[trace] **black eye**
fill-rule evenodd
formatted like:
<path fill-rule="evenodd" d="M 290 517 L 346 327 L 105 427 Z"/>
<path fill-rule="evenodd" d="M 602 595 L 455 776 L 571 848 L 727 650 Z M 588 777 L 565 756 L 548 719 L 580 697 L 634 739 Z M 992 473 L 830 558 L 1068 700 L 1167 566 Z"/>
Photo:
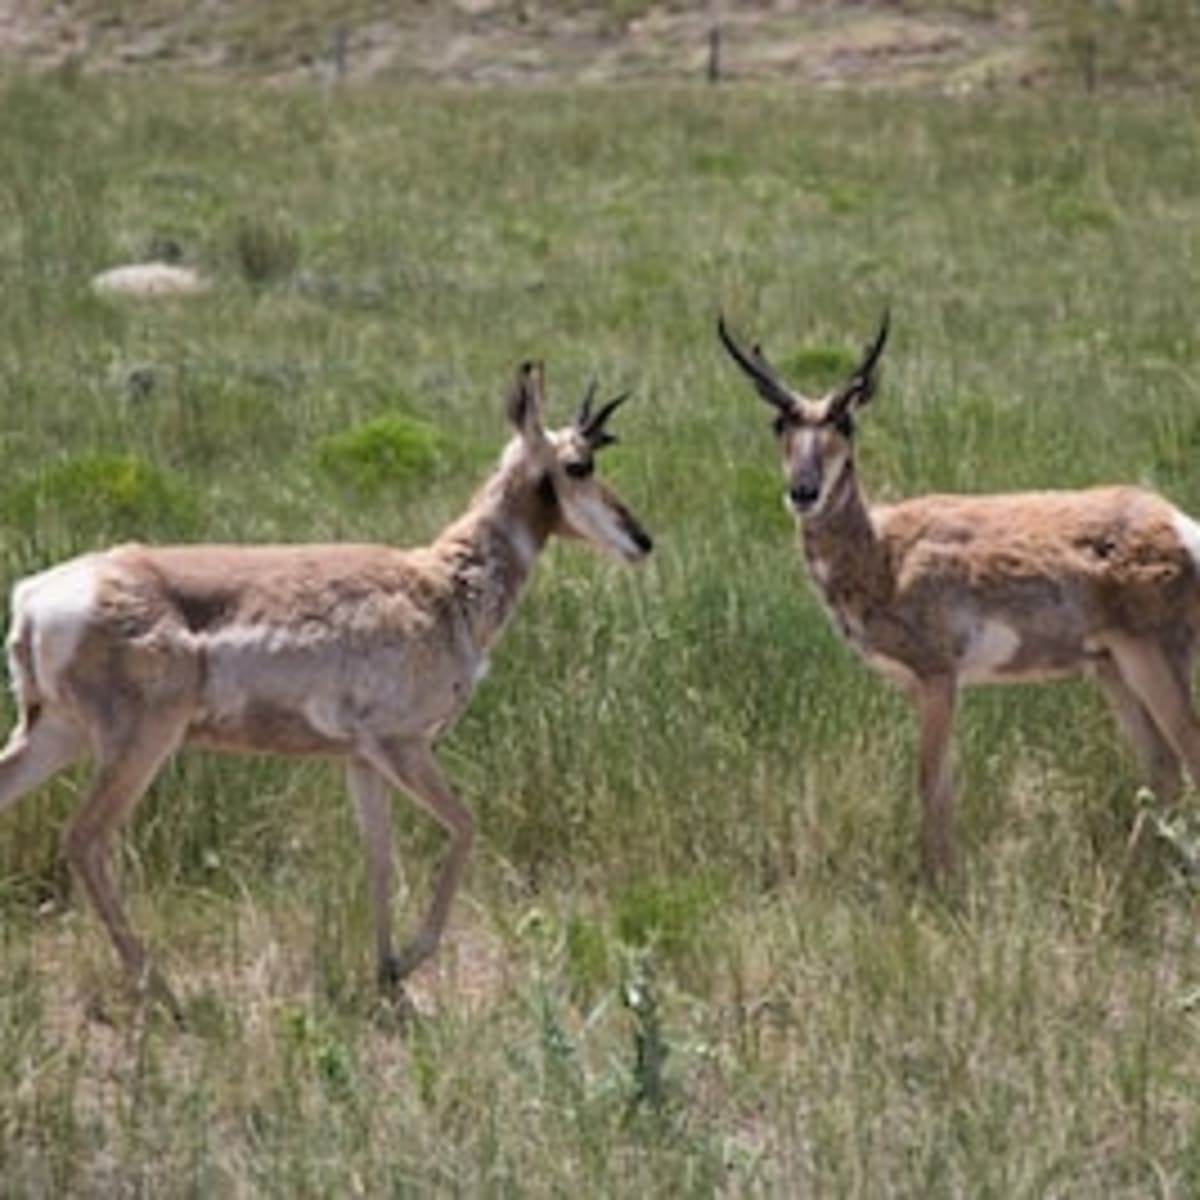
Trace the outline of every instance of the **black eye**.
<path fill-rule="evenodd" d="M 585 460 L 573 460 L 565 463 L 564 468 L 565 472 L 571 477 L 579 479 L 585 478 L 591 475 L 594 469 L 594 463 L 589 459 Z"/>
<path fill-rule="evenodd" d="M 781 413 L 775 417 L 772 423 L 772 429 L 776 436 L 782 436 L 785 432 L 796 424 L 796 421 L 788 414 Z"/>

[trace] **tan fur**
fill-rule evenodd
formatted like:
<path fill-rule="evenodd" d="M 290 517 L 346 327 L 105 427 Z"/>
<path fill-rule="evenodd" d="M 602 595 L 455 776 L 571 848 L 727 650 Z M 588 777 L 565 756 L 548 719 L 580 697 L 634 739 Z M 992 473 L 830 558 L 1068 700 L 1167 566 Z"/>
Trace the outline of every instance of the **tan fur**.
<path fill-rule="evenodd" d="M 848 385 L 816 401 L 792 391 L 772 372 L 759 351 L 747 352 L 721 327 L 727 349 L 780 415 L 777 422 L 787 485 L 811 578 L 837 628 L 868 662 L 909 695 L 919 718 L 919 783 L 924 803 L 924 851 L 928 871 L 937 878 L 956 866 L 950 744 L 958 691 L 965 685 L 1092 674 L 1100 681 L 1122 730 L 1134 744 L 1154 789 L 1169 798 L 1179 787 L 1181 764 L 1200 784 L 1200 729 L 1190 699 L 1190 673 L 1200 627 L 1197 531 L 1178 510 L 1153 492 L 1129 486 L 980 496 L 930 495 L 869 507 L 855 474 L 853 420 L 874 390 L 873 368 L 886 336 L 886 321 L 873 348 Z"/>
<path fill-rule="evenodd" d="M 16 585 L 8 655 L 22 717 L 0 758 L 0 810 L 88 749 L 97 763 L 93 785 L 66 833 L 65 848 L 129 973 L 159 994 L 178 1015 L 179 1006 L 128 924 L 107 867 L 109 840 L 166 759 L 181 745 L 194 744 L 232 752 L 343 756 L 365 843 L 381 982 L 392 988 L 433 952 L 440 938 L 474 833 L 471 816 L 441 777 L 432 754 L 433 740 L 461 715 L 543 547 L 553 534 L 580 537 L 630 562 L 648 554 L 651 541 L 625 507 L 593 476 L 569 475 L 566 463 L 592 457 L 604 440 L 603 417 L 592 423 L 591 440 L 574 430 L 547 436 L 541 428 L 541 370 L 523 367 L 509 411 L 518 431 L 499 467 L 465 511 L 431 546 L 405 551 L 374 545 L 119 547 L 62 564 Z M 417 937 L 398 956 L 392 952 L 390 922 L 392 878 L 388 787 L 403 788 L 444 826 L 452 842 Z M 581 506 L 602 514 L 603 531 L 580 527 L 572 514 Z"/>

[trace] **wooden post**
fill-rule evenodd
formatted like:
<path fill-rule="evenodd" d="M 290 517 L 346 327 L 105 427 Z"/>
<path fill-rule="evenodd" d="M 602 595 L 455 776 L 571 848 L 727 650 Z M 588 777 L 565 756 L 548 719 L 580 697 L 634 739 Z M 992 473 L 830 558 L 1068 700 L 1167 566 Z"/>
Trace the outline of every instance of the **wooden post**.
<path fill-rule="evenodd" d="M 335 33 L 333 50 L 334 70 L 335 79 L 340 82 L 346 78 L 348 71 L 348 54 L 349 44 L 348 31 L 345 26 L 340 26 Z"/>

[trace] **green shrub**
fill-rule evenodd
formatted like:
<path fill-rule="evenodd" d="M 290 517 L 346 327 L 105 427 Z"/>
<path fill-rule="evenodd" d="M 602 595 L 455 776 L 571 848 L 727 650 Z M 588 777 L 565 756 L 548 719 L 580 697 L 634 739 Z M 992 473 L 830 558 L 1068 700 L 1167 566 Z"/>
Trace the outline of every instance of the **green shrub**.
<path fill-rule="evenodd" d="M 395 414 L 376 418 L 323 439 L 316 450 L 319 468 L 334 482 L 364 496 L 373 496 L 387 488 L 401 488 L 426 480 L 435 474 L 445 457 L 444 440 L 437 428 L 416 418 Z"/>
<path fill-rule="evenodd" d="M 110 540 L 179 538 L 193 534 L 197 526 L 201 506 L 185 481 L 137 456 L 125 454 L 99 454 L 81 456 L 48 466 L 31 479 L 17 486 L 4 506 L 14 526 L 32 540 L 52 545 L 63 540 L 72 546 Z"/>
<path fill-rule="evenodd" d="M 706 921 L 726 892 L 722 881 L 711 871 L 667 882 L 638 882 L 618 894 L 615 905 L 617 930 L 622 941 L 633 948 L 658 948 L 668 959 L 679 959 L 697 947 L 699 936 Z"/>
<path fill-rule="evenodd" d="M 808 393 L 817 394 L 845 380 L 857 364 L 859 358 L 851 351 L 841 346 L 813 345 L 801 348 L 781 360 L 779 368 L 785 379 Z"/>
<path fill-rule="evenodd" d="M 294 271 L 299 261 L 300 251 L 298 236 L 288 223 L 281 219 L 247 215 L 242 215 L 235 222 L 232 234 L 233 253 L 237 264 L 244 278 L 251 283 L 260 284 L 287 277 Z"/>

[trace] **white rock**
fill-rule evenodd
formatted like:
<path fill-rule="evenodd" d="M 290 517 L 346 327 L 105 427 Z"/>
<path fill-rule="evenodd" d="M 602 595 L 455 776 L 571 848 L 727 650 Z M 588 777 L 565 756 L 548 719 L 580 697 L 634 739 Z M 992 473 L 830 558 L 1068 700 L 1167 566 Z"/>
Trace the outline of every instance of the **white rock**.
<path fill-rule="evenodd" d="M 195 294 L 208 290 L 209 281 L 190 268 L 163 262 L 147 262 L 120 266 L 101 272 L 92 278 L 91 287 L 94 292 L 105 295 L 125 295 L 137 297 L 152 297 Z"/>

